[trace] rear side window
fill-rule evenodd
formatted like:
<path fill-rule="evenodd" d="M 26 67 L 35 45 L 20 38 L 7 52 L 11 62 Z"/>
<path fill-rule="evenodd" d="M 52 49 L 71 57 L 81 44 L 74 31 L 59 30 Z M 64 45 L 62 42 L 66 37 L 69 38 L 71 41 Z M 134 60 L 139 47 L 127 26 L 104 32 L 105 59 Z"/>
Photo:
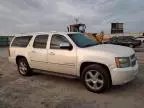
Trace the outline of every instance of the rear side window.
<path fill-rule="evenodd" d="M 27 47 L 27 46 L 29 43 L 32 37 L 33 36 L 24 36 L 20 37 L 16 37 L 13 42 L 12 41 L 11 47 Z"/>
<path fill-rule="evenodd" d="M 33 44 L 33 48 L 46 48 L 47 45 L 48 35 L 37 35 L 35 39 Z"/>
<path fill-rule="evenodd" d="M 125 37 L 125 39 L 122 37 L 118 37 L 117 40 L 122 41 L 126 39 Z"/>

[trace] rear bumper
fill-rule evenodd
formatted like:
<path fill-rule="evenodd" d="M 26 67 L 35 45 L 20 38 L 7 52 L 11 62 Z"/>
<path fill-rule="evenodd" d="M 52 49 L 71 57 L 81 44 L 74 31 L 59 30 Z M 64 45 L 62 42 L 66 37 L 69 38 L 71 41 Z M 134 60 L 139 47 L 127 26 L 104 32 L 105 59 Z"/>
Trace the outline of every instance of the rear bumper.
<path fill-rule="evenodd" d="M 121 85 L 126 83 L 134 79 L 136 75 L 138 72 L 138 63 L 135 63 L 137 64 L 133 67 L 123 68 L 116 68 L 111 70 L 112 85 Z"/>

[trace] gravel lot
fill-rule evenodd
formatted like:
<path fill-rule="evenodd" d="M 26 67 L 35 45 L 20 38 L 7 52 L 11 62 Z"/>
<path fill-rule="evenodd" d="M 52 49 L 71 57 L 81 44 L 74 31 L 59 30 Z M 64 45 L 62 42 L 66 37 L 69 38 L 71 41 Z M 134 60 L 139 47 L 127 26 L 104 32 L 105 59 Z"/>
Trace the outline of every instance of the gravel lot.
<path fill-rule="evenodd" d="M 141 60 L 139 70 L 140 70 L 136 78 L 136 79 L 129 83 L 122 86 L 114 86 L 108 91 L 102 94 L 97 94 L 87 91 L 81 82 L 76 79 L 71 79 L 49 75 L 48 74 L 36 73 L 33 76 L 29 77 L 23 77 L 19 75 L 17 70 L 15 66 L 9 63 L 7 58 L 5 56 L 1 57 L 0 58 L 0 108 L 123 108 L 143 108 L 144 104 L 144 63 L 142 59 L 142 56 L 144 56 L 143 52 L 141 53 L 137 53 L 139 61 L 140 60 Z"/>

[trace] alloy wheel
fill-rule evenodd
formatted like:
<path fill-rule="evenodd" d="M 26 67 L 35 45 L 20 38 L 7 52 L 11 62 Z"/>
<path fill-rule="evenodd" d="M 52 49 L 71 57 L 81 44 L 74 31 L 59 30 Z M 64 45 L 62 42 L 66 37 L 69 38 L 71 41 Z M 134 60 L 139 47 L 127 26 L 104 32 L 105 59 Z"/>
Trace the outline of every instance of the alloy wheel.
<path fill-rule="evenodd" d="M 24 62 L 20 62 L 19 67 L 19 72 L 23 75 L 25 75 L 27 72 L 27 66 Z"/>
<path fill-rule="evenodd" d="M 86 85 L 90 88 L 94 90 L 100 90 L 104 85 L 104 79 L 103 75 L 99 72 L 95 70 L 89 70 L 85 75 L 85 79 Z"/>

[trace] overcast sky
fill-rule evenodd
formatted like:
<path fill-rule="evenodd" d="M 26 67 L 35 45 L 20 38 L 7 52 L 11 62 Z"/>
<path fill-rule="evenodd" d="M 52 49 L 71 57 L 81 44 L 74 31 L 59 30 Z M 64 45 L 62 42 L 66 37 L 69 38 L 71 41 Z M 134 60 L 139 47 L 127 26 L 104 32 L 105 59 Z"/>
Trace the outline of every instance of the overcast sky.
<path fill-rule="evenodd" d="M 110 32 L 110 23 L 119 21 L 124 23 L 125 31 L 134 32 L 144 31 L 144 0 L 0 0 L 0 35 L 3 34 L 18 33 L 25 32 L 46 31 L 66 31 L 66 26 L 70 24 L 75 23 L 73 18 L 79 18 L 81 23 L 85 23 L 87 26 L 87 31 L 92 32 L 99 32 L 103 30 L 108 33 Z"/>

